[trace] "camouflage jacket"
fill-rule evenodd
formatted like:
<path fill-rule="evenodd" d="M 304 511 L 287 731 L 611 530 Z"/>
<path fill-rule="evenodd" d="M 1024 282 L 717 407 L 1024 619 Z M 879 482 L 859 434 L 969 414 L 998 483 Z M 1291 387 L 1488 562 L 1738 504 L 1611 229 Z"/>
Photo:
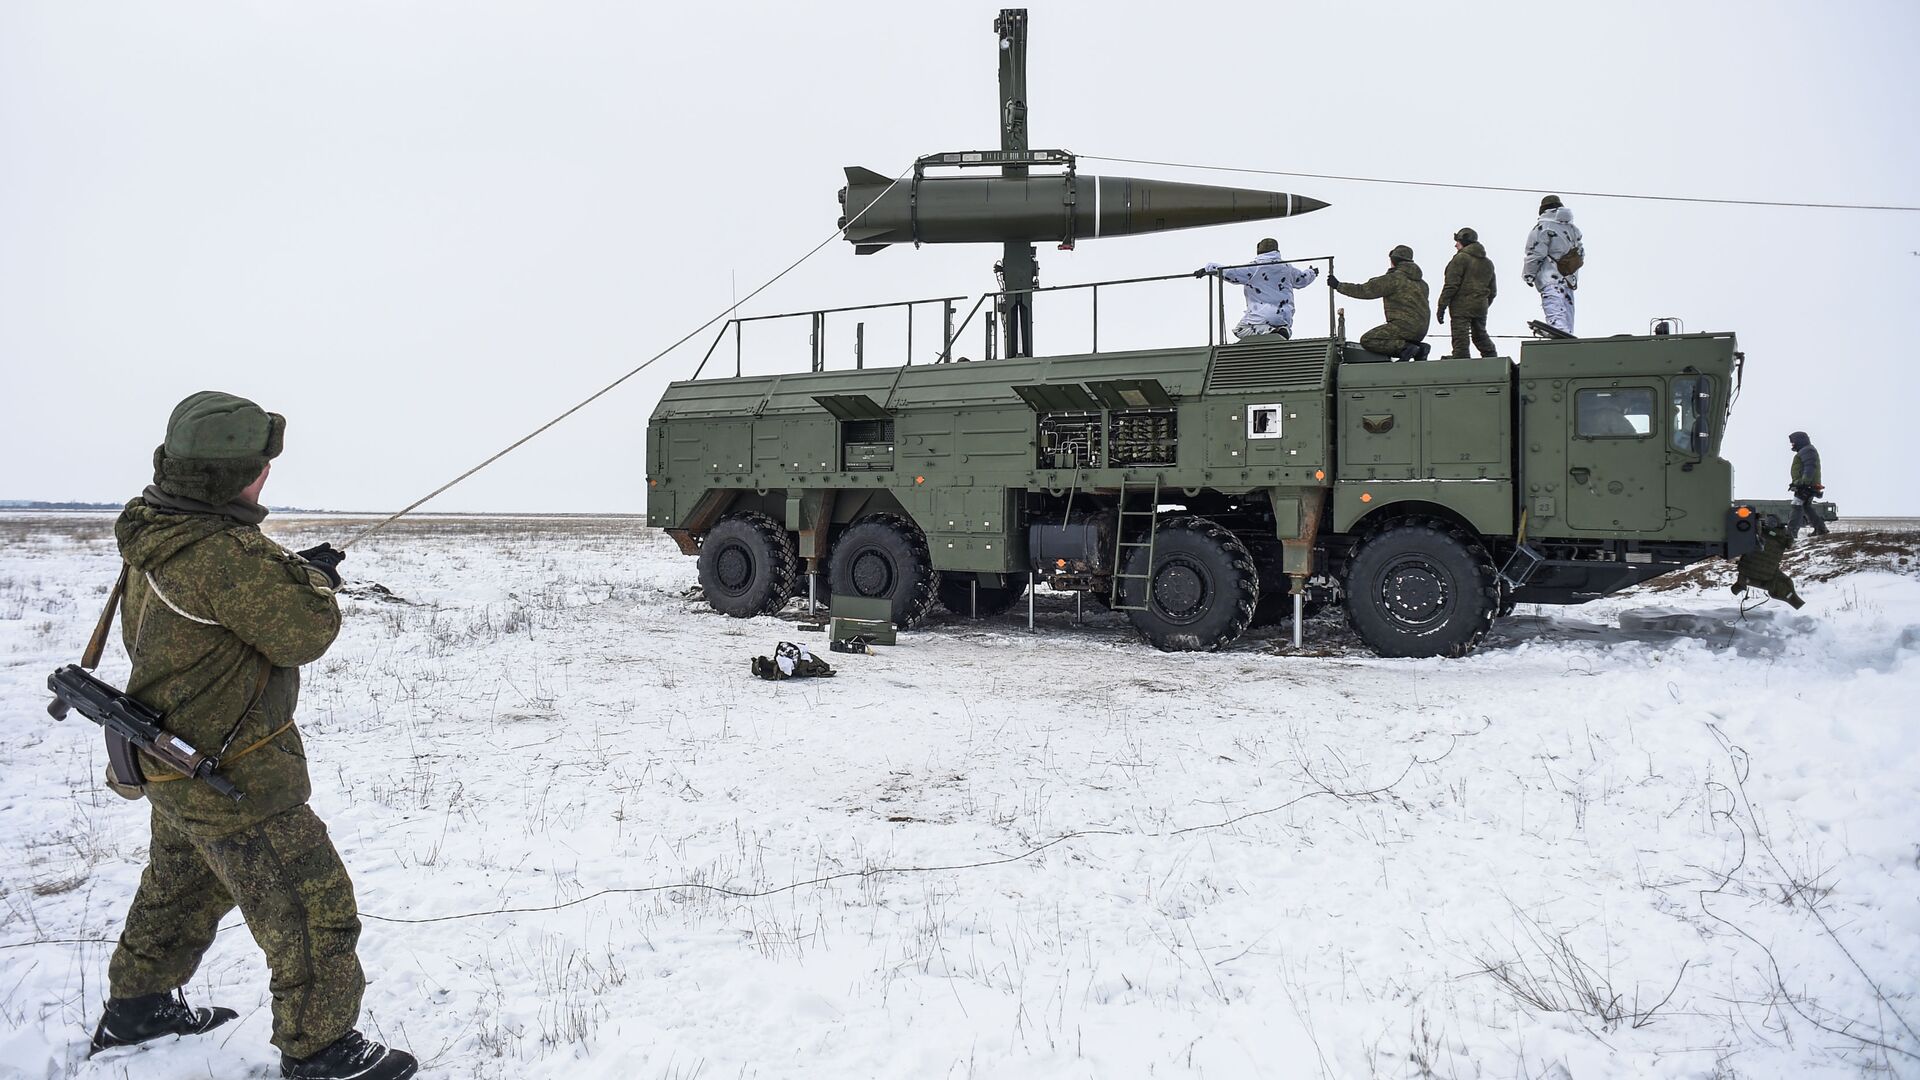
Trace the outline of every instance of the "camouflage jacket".
<path fill-rule="evenodd" d="M 1436 311 L 1449 312 L 1455 317 L 1485 317 L 1497 292 L 1494 266 L 1479 241 L 1467 245 L 1453 256 L 1445 270 L 1443 287 L 1436 302 Z"/>
<path fill-rule="evenodd" d="M 1809 442 L 1795 451 L 1790 470 L 1790 486 L 1822 486 L 1820 460 L 1818 450 Z"/>
<path fill-rule="evenodd" d="M 340 629 L 340 612 L 326 576 L 261 534 L 256 526 L 217 512 L 184 512 L 155 505 L 163 497 L 152 491 L 128 504 L 114 527 L 120 551 L 130 570 L 122 611 L 122 639 L 133 662 L 128 694 L 165 714 L 165 727 L 204 752 L 235 754 L 292 721 L 298 696 L 299 667 L 322 656 Z M 215 835 L 250 825 L 306 801 L 312 792 L 299 731 L 290 728 L 220 770 L 246 794 L 237 804 L 199 783 L 185 780 L 147 784 L 146 792 L 156 809 L 196 832 Z M 175 775 L 155 762 L 147 762 L 149 777 Z"/>
<path fill-rule="evenodd" d="M 1428 289 L 1419 266 L 1410 260 L 1402 260 L 1394 263 L 1391 271 L 1359 284 L 1342 282 L 1335 287 L 1341 294 L 1358 299 L 1384 299 L 1385 321 L 1408 340 L 1417 341 L 1425 337 L 1429 328 L 1431 316 L 1428 306 Z"/>

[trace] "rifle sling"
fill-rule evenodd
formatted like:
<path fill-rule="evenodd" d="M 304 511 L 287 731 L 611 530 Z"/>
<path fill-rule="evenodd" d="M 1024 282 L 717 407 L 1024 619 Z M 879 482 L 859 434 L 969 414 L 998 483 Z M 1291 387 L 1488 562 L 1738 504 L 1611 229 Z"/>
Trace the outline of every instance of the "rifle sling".
<path fill-rule="evenodd" d="M 218 759 L 217 765 L 224 766 L 241 758 L 266 745 L 275 738 L 294 727 L 295 721 L 290 720 L 267 735 L 236 752 Z M 169 772 L 164 775 L 147 777 L 145 782 L 151 784 L 190 778 L 177 772 Z"/>
<path fill-rule="evenodd" d="M 117 580 L 111 590 L 99 619 L 80 660 L 80 667 L 90 671 L 96 669 L 102 657 L 109 632 L 127 583 L 130 567 L 123 561 Z"/>

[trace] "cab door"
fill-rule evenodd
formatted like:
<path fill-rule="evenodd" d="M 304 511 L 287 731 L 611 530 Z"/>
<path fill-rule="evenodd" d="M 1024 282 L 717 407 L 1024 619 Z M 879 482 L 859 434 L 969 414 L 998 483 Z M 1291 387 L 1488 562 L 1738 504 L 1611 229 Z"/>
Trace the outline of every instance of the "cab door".
<path fill-rule="evenodd" d="M 1666 442 L 1662 429 L 1663 390 L 1656 380 L 1619 379 L 1572 380 L 1573 423 L 1569 426 L 1567 453 L 1567 523 L 1577 531 L 1606 533 L 1658 532 L 1666 526 Z"/>

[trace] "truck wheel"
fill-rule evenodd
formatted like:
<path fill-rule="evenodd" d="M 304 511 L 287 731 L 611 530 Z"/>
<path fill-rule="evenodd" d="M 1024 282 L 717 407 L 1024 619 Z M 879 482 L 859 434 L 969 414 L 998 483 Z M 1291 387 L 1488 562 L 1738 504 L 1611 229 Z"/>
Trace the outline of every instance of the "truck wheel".
<path fill-rule="evenodd" d="M 745 618 L 777 613 L 788 602 L 799 567 L 793 538 L 782 526 L 763 513 L 748 511 L 728 515 L 716 524 L 703 539 L 698 558 L 698 575 L 705 597 L 713 608 L 732 617 Z"/>
<path fill-rule="evenodd" d="M 1379 655 L 1387 657 L 1461 656 L 1472 650 L 1491 625 L 1498 600 L 1495 571 L 1483 548 L 1460 530 L 1427 519 L 1392 525 L 1366 540 L 1348 564 L 1345 603 L 1353 630 Z"/>
<path fill-rule="evenodd" d="M 976 606 L 978 617 L 985 618 L 1002 615 L 1012 608 L 1027 591 L 1027 578 L 1023 575 L 1005 575 L 1013 583 L 1005 587 L 978 586 L 977 595 L 970 587 L 973 577 L 967 574 L 944 575 L 940 576 L 937 592 L 940 603 L 947 611 L 962 617 L 974 617 Z"/>
<path fill-rule="evenodd" d="M 1158 523 L 1152 553 L 1151 582 L 1146 609 L 1125 611 L 1131 623 L 1147 640 L 1163 651 L 1212 651 L 1235 641 L 1249 626 L 1259 595 L 1258 572 L 1245 546 L 1225 528 L 1205 518 L 1177 516 Z M 1147 548 L 1129 548 L 1124 573 L 1147 574 Z M 1137 604 L 1145 582 L 1137 578 L 1122 580 L 1122 604 Z"/>
<path fill-rule="evenodd" d="M 892 599 L 892 620 L 898 627 L 907 628 L 919 624 L 934 606 L 936 578 L 923 532 L 910 521 L 895 514 L 874 514 L 852 525 L 832 548 L 828 576 L 833 594 Z"/>

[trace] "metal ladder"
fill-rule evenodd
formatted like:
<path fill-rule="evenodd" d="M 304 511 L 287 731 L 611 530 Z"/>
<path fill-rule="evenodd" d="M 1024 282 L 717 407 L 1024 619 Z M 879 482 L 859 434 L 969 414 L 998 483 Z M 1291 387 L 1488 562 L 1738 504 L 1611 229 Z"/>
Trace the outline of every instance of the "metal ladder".
<path fill-rule="evenodd" d="M 1116 538 L 1114 562 L 1109 609 L 1117 611 L 1144 611 L 1150 608 L 1154 546 L 1157 529 L 1157 510 L 1161 488 L 1157 473 L 1150 488 L 1144 482 L 1134 483 L 1123 477 L 1120 491 L 1115 533 Z M 1146 548 L 1145 573 L 1131 574 L 1125 572 L 1127 551 L 1138 548 Z M 1139 580 L 1144 582 L 1139 604 L 1124 603 L 1123 583 L 1127 580 Z M 1146 540 L 1127 540 L 1129 519 L 1145 518 Z M 1145 510 L 1129 509 L 1129 495 L 1145 496 L 1151 494 Z"/>

